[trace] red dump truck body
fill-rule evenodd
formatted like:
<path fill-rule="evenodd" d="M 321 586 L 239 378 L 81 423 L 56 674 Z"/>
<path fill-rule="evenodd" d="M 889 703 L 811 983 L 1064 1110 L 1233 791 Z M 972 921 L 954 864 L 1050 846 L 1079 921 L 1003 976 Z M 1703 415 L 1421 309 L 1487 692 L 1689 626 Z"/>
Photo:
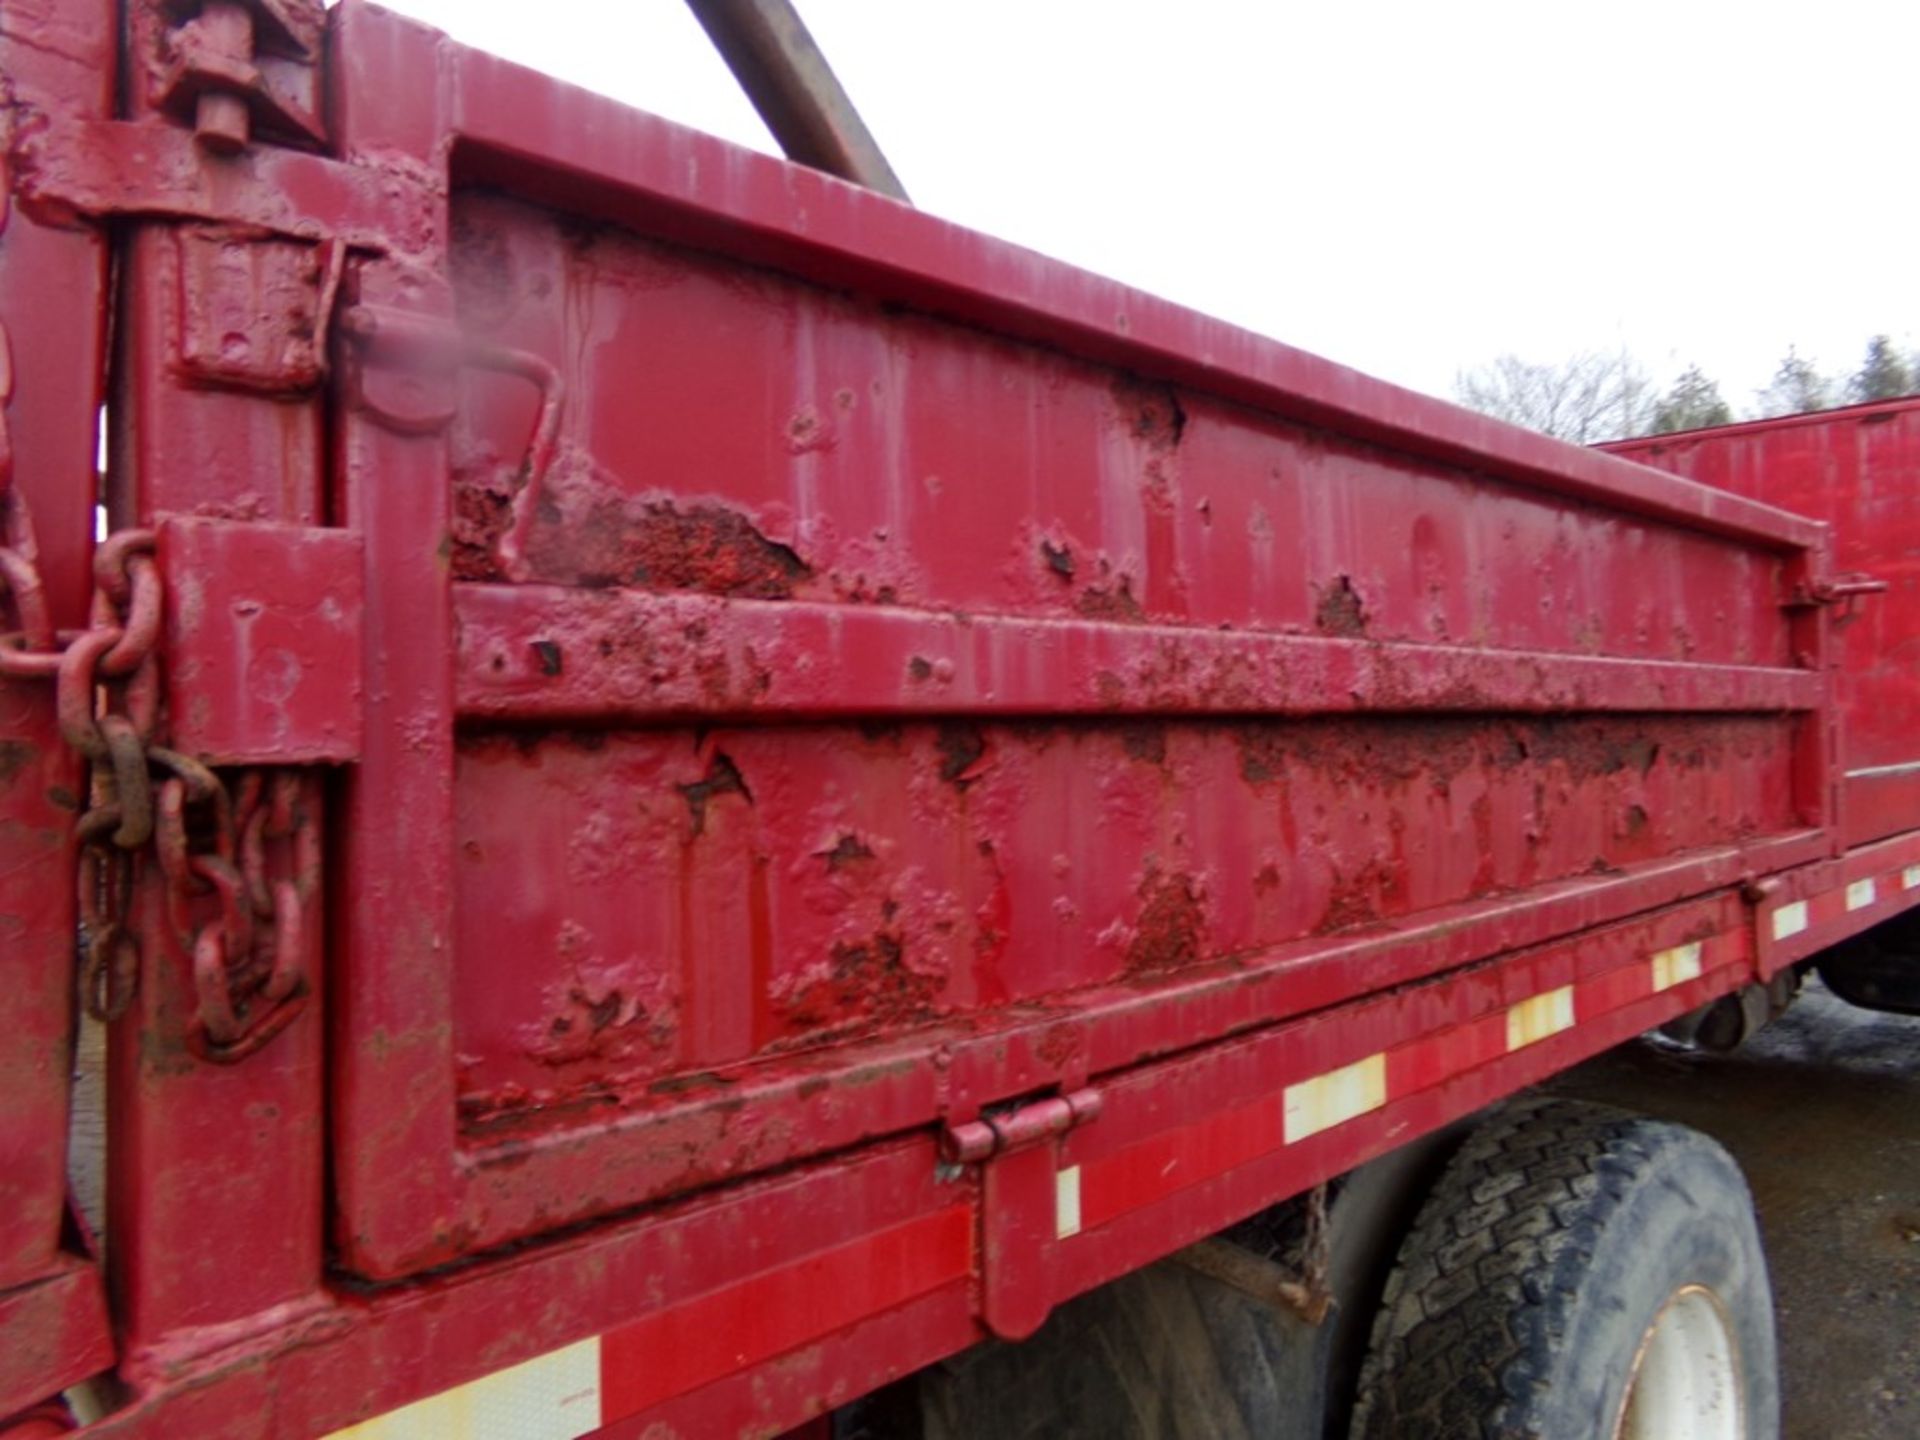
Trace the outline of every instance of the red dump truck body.
<path fill-rule="evenodd" d="M 1920 808 L 1891 787 L 1871 824 L 1841 777 L 1835 667 L 1864 688 L 1920 629 L 1904 599 L 1842 612 L 1832 587 L 1862 541 L 1852 504 L 1702 468 L 1714 489 L 1497 424 L 448 42 L 370 5 L 259 7 L 259 75 L 239 142 L 197 98 L 231 83 L 184 62 L 175 10 L 129 6 L 128 82 L 115 88 L 115 6 L 8 7 L 0 50 L 17 101 L 0 309 L 11 342 L 8 735 L 0 832 L 4 924 L 0 1416 L 95 1376 L 100 1435 L 388 1434 L 518 1405 L 529 1435 L 771 1434 L 984 1337 L 1026 1335 L 1053 1306 L 1903 909 L 1920 872 Z M 105 1255 L 66 1207 L 76 923 L 121 983 L 108 999 Z M 1858 726 L 1845 765 L 1903 764 L 1893 724 Z M 143 773 L 159 840 L 108 852 Z M 107 405 L 106 546 L 94 545 L 93 416 Z M 1870 532 L 1912 534 L 1911 483 Z M 75 863 L 124 879 L 73 905 Z"/>
<path fill-rule="evenodd" d="M 1909 398 L 1611 444 L 1607 450 L 1721 489 L 1795 511 L 1831 525 L 1836 570 L 1887 586 L 1847 605 L 1835 630 L 1843 785 L 1843 830 L 1849 845 L 1863 844 L 1912 828 L 1920 803 L 1920 553 L 1920 400 Z"/>

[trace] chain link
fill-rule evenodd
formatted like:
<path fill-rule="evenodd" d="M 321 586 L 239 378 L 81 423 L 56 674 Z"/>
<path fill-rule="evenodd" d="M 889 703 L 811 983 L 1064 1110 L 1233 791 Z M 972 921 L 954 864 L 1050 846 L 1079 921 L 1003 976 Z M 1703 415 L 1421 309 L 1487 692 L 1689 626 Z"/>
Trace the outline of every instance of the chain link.
<path fill-rule="evenodd" d="M 0 323 L 0 598 L 10 602 L 16 628 L 0 634 L 0 678 L 53 681 L 58 725 L 65 741 L 89 761 L 88 805 L 76 826 L 81 1002 L 93 1017 L 108 1023 L 124 1016 L 137 990 L 140 959 L 132 910 L 142 867 L 150 849 L 163 875 L 167 916 L 192 964 L 195 1009 L 186 1034 L 189 1051 L 212 1063 L 233 1063 L 259 1050 L 298 1015 L 307 1001 L 305 919 L 319 875 L 319 845 L 298 773 L 243 771 L 238 806 L 220 775 L 199 761 L 155 743 L 161 694 L 158 648 L 164 601 L 152 530 L 128 529 L 109 536 L 95 550 L 90 625 L 79 631 L 53 628 L 29 512 L 13 481 L 13 455 L 6 405 L 12 394 L 11 348 Z M 282 851 L 291 879 L 269 878 L 268 851 Z"/>

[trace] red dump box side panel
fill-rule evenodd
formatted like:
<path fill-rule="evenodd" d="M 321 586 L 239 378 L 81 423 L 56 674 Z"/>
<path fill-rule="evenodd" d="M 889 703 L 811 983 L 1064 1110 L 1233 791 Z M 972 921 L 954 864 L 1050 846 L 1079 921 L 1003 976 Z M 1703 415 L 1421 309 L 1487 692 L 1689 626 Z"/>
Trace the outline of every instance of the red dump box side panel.
<path fill-rule="evenodd" d="M 426 251 L 360 269 L 349 329 L 361 339 L 432 309 L 480 344 L 438 428 L 398 415 L 380 347 L 363 343 L 338 445 L 341 514 L 367 537 L 367 744 L 349 794 L 334 1141 L 344 1261 L 367 1277 L 392 1277 L 915 1127 L 968 1125 L 987 1107 L 1054 1093 L 1240 1029 L 1420 978 L 1518 939 L 1429 944 L 1425 934 L 1568 888 L 1609 892 L 1583 924 L 1703 890 L 1725 856 L 1762 871 L 1829 841 L 1819 624 L 1783 605 L 1820 567 L 1818 527 L 1785 513 L 1461 413 L 785 164 L 750 155 L 390 22 L 363 52 L 350 23 L 336 74 L 345 147 L 388 166 L 399 142 L 445 187 Z M 391 87 L 392 45 L 414 46 L 442 84 Z M 1388 933 L 1400 946 L 1362 960 L 1354 945 Z M 1650 870 L 1677 877 L 1660 894 L 1632 888 Z"/>
<path fill-rule="evenodd" d="M 1920 889 L 1920 836 L 1840 855 L 1826 527 L 1768 504 L 1472 416 L 796 167 L 682 129 L 349 3 L 264 5 L 253 112 L 124 76 L 125 119 L 24 126 L 0 286 L 23 398 L 50 379 L 91 414 L 91 345 L 22 338 L 75 265 L 98 286 L 115 246 L 109 524 L 148 536 L 165 592 L 155 750 L 172 849 L 139 852 L 122 919 L 138 943 L 137 993 L 109 1031 L 106 1288 L 84 1347 L 50 1324 L 49 1263 L 102 1294 L 93 1260 L 56 1251 L 69 987 L 71 796 L 44 817 L 64 754 L 25 755 L 0 796 L 1 910 L 36 946 L 3 1073 L 29 1079 L 0 1118 L 21 1216 L 0 1235 L 0 1312 L 61 1356 L 9 1346 L 0 1410 L 117 1360 L 100 1435 L 323 1435 L 417 1405 L 378 1433 L 448 1434 L 491 1407 L 539 1435 L 768 1435 L 989 1335 L 1024 1336 L 1056 1305 L 1795 960 Z M 83 601 L 94 477 L 42 458 L 26 476 L 63 606 Z M 126 64 L 171 74 L 180 6 L 127 4 Z M 5 686 L 24 738 L 51 741 L 54 689 Z M 88 239 L 58 267 L 18 216 Z"/>
<path fill-rule="evenodd" d="M 1906 399 L 1624 442 L 1602 448 L 1721 489 L 1825 521 L 1832 527 L 1836 571 L 1885 583 L 1887 589 L 1846 601 L 1835 624 L 1844 765 L 1844 823 L 1848 844 L 1860 844 L 1920 825 L 1920 399 Z"/>

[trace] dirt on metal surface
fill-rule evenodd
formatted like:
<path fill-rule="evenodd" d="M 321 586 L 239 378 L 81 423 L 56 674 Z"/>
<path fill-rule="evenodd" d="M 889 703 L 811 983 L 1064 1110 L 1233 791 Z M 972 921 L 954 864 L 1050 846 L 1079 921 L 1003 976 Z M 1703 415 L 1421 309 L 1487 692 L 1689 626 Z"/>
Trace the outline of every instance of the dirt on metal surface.
<path fill-rule="evenodd" d="M 1774 1283 L 1780 1341 L 1785 1440 L 1907 1440 L 1920 1431 L 1920 1019 L 1880 1015 L 1851 1008 L 1814 983 L 1786 1016 L 1732 1056 L 1717 1057 L 1634 1043 L 1603 1056 L 1553 1082 L 1555 1092 L 1614 1103 L 1690 1124 L 1719 1138 L 1740 1160 L 1755 1194 Z"/>

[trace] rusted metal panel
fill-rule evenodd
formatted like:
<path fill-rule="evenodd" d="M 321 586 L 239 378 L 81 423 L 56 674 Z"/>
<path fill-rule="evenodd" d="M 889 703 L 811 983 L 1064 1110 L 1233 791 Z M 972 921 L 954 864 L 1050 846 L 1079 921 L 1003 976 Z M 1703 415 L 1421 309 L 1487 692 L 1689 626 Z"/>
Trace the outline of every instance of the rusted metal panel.
<path fill-rule="evenodd" d="M 1846 843 L 1855 846 L 1914 827 L 1920 815 L 1920 694 L 1914 657 L 1920 650 L 1920 568 L 1915 559 L 1920 528 L 1920 401 L 1912 398 L 1619 443 L 1606 449 L 1720 489 L 1826 521 L 1833 527 L 1833 568 L 1822 596 L 1835 612 L 1832 628 L 1842 721 L 1838 736 L 1843 752 Z M 1885 584 L 1884 591 L 1836 595 L 1831 582 L 1850 575 Z"/>
<path fill-rule="evenodd" d="M 343 144 L 447 171 L 446 248 L 360 268 L 359 313 L 407 301 L 465 348 L 532 357 L 511 373 L 455 355 L 417 379 L 441 399 L 411 414 L 388 401 L 398 356 L 355 344 L 339 455 L 344 514 L 368 538 L 367 752 L 351 783 L 346 1015 L 335 1091 L 343 1255 L 362 1274 L 391 1277 L 582 1219 L 1058 1086 L 1225 1032 L 1173 1020 L 1172 996 L 1206 976 L 1302 974 L 1369 929 L 1466 920 L 1493 953 L 1515 930 L 1491 917 L 1581 886 L 1586 924 L 1621 917 L 1628 896 L 1711 889 L 1722 859 L 1830 850 L 1817 635 L 1782 607 L 1823 532 L 1795 517 L 1481 422 L 770 161 L 761 161 L 350 8 L 335 46 Z M 1411 942 L 1344 972 L 1361 993 L 1430 972 Z"/>
<path fill-rule="evenodd" d="M 293 765 L 353 761 L 361 750 L 360 638 L 364 562 L 361 536 L 345 530 L 175 517 L 161 525 L 158 555 L 169 605 L 166 635 L 172 740 L 175 748 L 215 765 Z"/>
<path fill-rule="evenodd" d="M 893 606 L 855 607 L 812 601 L 765 603 L 710 596 L 534 585 L 467 585 L 456 591 L 458 711 L 467 719 L 615 722 L 639 716 L 701 718 L 953 715 L 1305 715 L 1397 711 L 1545 713 L 1590 712 L 1779 712 L 1817 709 L 1820 677 L 1798 669 L 1445 645 L 1078 619 L 919 612 Z"/>
<path fill-rule="evenodd" d="M 324 107 L 310 5 L 127 6 L 130 117 L 37 131 L 20 187 L 41 219 L 120 234 L 111 524 L 159 528 L 170 687 L 149 749 L 163 841 L 138 889 L 139 991 L 114 1040 L 109 1207 L 121 1363 L 102 1435 L 318 1434 L 455 1413 L 541 1374 L 579 1380 L 553 1407 L 569 1433 L 771 1434 L 993 1332 L 1023 1334 L 1060 1302 L 1905 907 L 1911 841 L 1841 857 L 1827 533 L 1818 522 L 1460 413 L 777 161 L 749 155 L 460 47 L 356 0 L 326 13 Z M 85 525 L 47 573 L 73 608 L 85 601 Z M 291 953 L 301 989 L 269 993 Z"/>

